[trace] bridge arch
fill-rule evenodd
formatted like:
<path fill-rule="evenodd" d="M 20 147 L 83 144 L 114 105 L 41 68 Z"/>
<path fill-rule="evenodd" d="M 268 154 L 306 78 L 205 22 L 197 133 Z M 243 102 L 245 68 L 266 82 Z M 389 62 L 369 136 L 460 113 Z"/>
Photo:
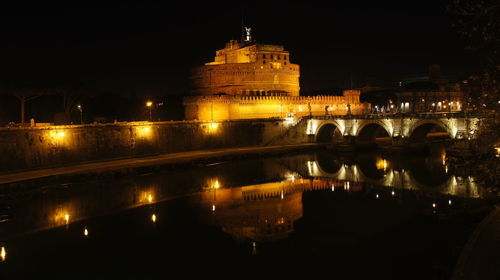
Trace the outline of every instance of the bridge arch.
<path fill-rule="evenodd" d="M 323 123 L 318 127 L 316 132 L 315 135 L 315 141 L 318 143 L 330 143 L 341 140 L 342 138 L 342 132 L 343 130 L 341 126 L 335 121 L 329 121 Z"/>
<path fill-rule="evenodd" d="M 441 137 L 445 137 L 454 138 L 453 129 L 446 123 L 440 120 L 421 120 L 412 125 L 409 130 L 408 135 L 411 143 L 420 143 L 425 142 L 428 137 L 431 133 L 433 133 L 437 136 L 441 135 Z"/>
<path fill-rule="evenodd" d="M 392 129 L 385 123 L 381 121 L 363 121 L 356 131 L 356 144 L 361 145 L 376 145 L 382 143 L 379 141 L 385 138 L 390 141 L 390 137 L 392 136 Z"/>

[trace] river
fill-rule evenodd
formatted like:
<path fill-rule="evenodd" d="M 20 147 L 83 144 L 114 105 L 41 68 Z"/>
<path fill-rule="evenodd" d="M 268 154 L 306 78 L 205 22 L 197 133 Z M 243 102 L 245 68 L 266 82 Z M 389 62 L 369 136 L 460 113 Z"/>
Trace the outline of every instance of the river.
<path fill-rule="evenodd" d="M 443 153 L 439 152 L 429 156 L 382 155 L 375 153 L 340 155 L 323 150 L 312 152 L 224 162 L 165 170 L 152 173 L 104 179 L 89 178 L 81 181 L 41 186 L 35 189 L 9 193 L 0 196 L 0 279 L 66 278 L 96 279 L 101 278 L 124 279 L 154 276 L 170 278 L 177 272 L 184 277 L 288 277 L 302 275 L 306 277 L 335 277 L 343 279 L 448 279 L 464 244 L 473 229 L 488 212 L 490 206 L 485 201 L 486 194 L 467 170 L 456 170 L 449 166 Z"/>

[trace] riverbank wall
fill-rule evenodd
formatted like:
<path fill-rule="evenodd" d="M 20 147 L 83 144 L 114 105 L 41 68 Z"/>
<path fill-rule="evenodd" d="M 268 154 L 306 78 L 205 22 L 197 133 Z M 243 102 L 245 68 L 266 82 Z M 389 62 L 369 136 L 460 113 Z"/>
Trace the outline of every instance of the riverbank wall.
<path fill-rule="evenodd" d="M 134 122 L 106 124 L 32 127 L 26 128 L 0 128 L 0 173 L 26 169 L 43 168 L 75 163 L 137 157 L 187 151 L 254 146 L 264 146 L 270 143 L 276 145 L 282 142 L 299 144 L 309 142 L 306 138 L 297 137 L 291 140 L 287 137 L 281 137 L 290 129 L 297 125 L 293 120 L 281 119 L 264 119 L 260 120 L 252 120 L 209 122 L 192 121 L 176 122 Z M 283 139 L 278 141 L 274 139 Z"/>

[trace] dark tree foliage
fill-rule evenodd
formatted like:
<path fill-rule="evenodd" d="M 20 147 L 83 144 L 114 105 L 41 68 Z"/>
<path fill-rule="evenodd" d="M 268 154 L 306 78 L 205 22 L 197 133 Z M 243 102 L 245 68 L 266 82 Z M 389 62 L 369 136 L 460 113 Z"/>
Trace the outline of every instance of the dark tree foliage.
<path fill-rule="evenodd" d="M 485 113 L 494 112 L 498 112 L 500 108 L 499 100 L 500 94 L 500 40 L 499 36 L 500 30 L 500 1 L 496 0 L 453 0 L 449 8 L 455 18 L 453 25 L 457 32 L 464 37 L 468 49 L 475 51 L 482 55 L 487 63 L 482 72 L 473 74 L 469 78 L 464 90 L 467 96 L 469 109 Z"/>
<path fill-rule="evenodd" d="M 481 138 L 488 139 L 494 144 L 498 141 L 499 131 L 496 116 L 500 110 L 500 62 L 499 58 L 500 50 L 500 40 L 499 36 L 500 28 L 500 1 L 496 0 L 453 0 L 449 7 L 455 18 L 454 27 L 464 38 L 468 48 L 481 54 L 487 63 L 482 72 L 471 75 L 464 89 L 467 99 L 467 103 L 468 109 L 483 114 L 490 115 L 490 117 L 481 123 Z M 493 118 L 490 114 L 494 114 Z"/>

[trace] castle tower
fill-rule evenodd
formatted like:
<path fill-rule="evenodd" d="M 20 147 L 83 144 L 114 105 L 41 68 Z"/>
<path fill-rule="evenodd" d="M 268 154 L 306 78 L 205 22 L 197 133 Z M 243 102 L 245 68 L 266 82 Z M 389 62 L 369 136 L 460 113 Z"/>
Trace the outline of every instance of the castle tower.
<path fill-rule="evenodd" d="M 330 115 L 361 114 L 370 111 L 370 104 L 360 103 L 360 90 L 349 90 L 344 92 L 343 96 L 299 96 L 299 78 L 300 74 L 299 65 L 291 63 L 289 52 L 284 50 L 284 46 L 276 45 L 260 44 L 253 41 L 250 28 L 246 28 L 241 40 L 230 40 L 223 49 L 217 50 L 214 60 L 192 70 L 190 77 L 191 83 L 191 96 L 184 97 L 183 102 L 185 106 L 185 119 L 192 120 L 215 121 L 219 120 L 242 119 L 298 117 L 318 115 Z"/>
<path fill-rule="evenodd" d="M 212 95 L 217 94 L 240 95 L 277 96 L 298 96 L 300 88 L 299 85 L 299 65 L 291 63 L 289 52 L 284 50 L 283 46 L 275 45 L 259 44 L 252 40 L 249 28 L 245 28 L 244 40 L 230 40 L 223 49 L 217 50 L 214 60 L 192 70 L 190 77 L 192 87 L 191 92 L 194 95 Z"/>

